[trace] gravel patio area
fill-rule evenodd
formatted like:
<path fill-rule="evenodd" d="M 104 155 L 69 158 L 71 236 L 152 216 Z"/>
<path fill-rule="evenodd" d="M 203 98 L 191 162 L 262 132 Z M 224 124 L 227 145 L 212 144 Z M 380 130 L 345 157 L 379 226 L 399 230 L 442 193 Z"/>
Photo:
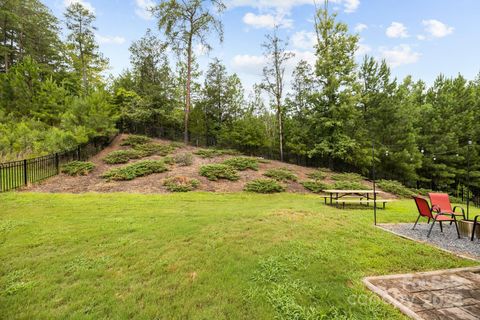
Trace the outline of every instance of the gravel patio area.
<path fill-rule="evenodd" d="M 406 224 L 382 224 L 378 226 L 382 228 L 400 235 L 406 237 L 419 241 L 425 242 L 430 244 L 455 253 L 473 258 L 480 261 L 480 240 L 476 238 L 472 241 L 468 238 L 464 238 L 458 239 L 454 225 L 445 224 L 443 228 L 443 233 L 441 232 L 438 224 L 435 225 L 429 238 L 427 238 L 428 229 L 430 228 L 430 225 L 423 223 L 419 223 L 416 228 L 412 231 L 413 223 Z"/>

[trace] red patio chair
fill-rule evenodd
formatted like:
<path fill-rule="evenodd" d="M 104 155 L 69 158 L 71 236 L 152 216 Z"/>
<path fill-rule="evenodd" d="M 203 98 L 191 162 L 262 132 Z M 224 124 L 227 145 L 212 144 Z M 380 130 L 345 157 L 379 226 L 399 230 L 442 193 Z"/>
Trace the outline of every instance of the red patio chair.
<path fill-rule="evenodd" d="M 455 215 L 451 213 L 441 213 L 438 209 L 430 208 L 428 201 L 425 198 L 417 196 L 413 196 L 419 213 L 419 215 L 412 229 L 416 229 L 415 228 L 421 216 L 425 217 L 429 219 L 428 221 L 433 220 L 433 221 L 427 235 L 429 237 L 433 228 L 434 224 L 438 221 L 440 225 L 441 232 L 443 232 L 443 227 L 442 222 L 446 222 L 455 223 L 457 234 L 460 239 L 460 234 L 458 228 Z"/>
<path fill-rule="evenodd" d="M 463 208 L 459 206 L 456 206 L 452 209 L 448 194 L 444 193 L 428 193 L 432 207 L 434 210 L 439 212 L 443 214 L 449 214 L 457 216 L 462 216 L 464 220 L 465 218 L 465 213 Z M 457 208 L 461 209 L 461 213 L 456 211 Z"/>

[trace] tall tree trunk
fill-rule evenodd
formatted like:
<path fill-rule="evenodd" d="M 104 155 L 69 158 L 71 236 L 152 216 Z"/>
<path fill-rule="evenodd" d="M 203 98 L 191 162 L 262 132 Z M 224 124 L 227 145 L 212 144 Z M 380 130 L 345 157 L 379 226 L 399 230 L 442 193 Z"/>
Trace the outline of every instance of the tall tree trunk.
<path fill-rule="evenodd" d="M 184 122 L 184 144 L 188 144 L 189 140 L 188 127 L 190 109 L 191 99 L 191 71 L 192 65 L 191 67 L 192 61 L 192 37 L 191 34 L 188 41 L 188 45 L 187 50 L 188 50 L 187 57 L 187 70 L 186 93 L 185 115 Z"/>
<path fill-rule="evenodd" d="M 278 125 L 279 129 L 279 143 L 280 157 L 280 161 L 284 161 L 283 144 L 283 122 L 280 103 L 278 103 L 277 108 Z"/>

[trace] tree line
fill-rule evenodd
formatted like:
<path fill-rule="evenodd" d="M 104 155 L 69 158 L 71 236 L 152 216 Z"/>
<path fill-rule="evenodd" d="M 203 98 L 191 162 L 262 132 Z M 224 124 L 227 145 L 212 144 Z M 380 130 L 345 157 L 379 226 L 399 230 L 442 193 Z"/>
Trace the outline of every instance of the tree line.
<path fill-rule="evenodd" d="M 0 151 L 5 157 L 25 153 L 41 153 L 116 130 L 177 139 L 196 145 L 234 148 L 252 155 L 260 155 L 313 166 L 327 166 L 333 169 L 355 171 L 369 175 L 374 164 L 379 177 L 398 180 L 410 186 L 453 191 L 464 186 L 468 179 L 470 188 L 477 192 L 480 187 L 478 164 L 480 89 L 480 77 L 470 81 L 459 75 L 451 79 L 440 74 L 431 86 L 409 76 L 403 79 L 393 77 L 387 63 L 367 56 L 358 64 L 356 58 L 359 38 L 325 6 L 315 11 L 315 64 L 301 60 L 293 71 L 291 84 L 286 82 L 286 65 L 293 55 L 288 49 L 288 41 L 280 37 L 276 29 L 265 37 L 263 48 L 267 63 L 263 70 L 262 81 L 253 87 L 247 97 L 239 77 L 229 72 L 221 60 L 213 58 L 206 70 L 200 70 L 193 48 L 200 43 L 207 51 L 212 48 L 211 35 L 223 40 L 223 26 L 220 17 L 226 6 L 219 0 L 161 1 L 151 10 L 158 22 L 158 32 L 147 30 L 144 36 L 130 45 L 131 67 L 116 77 L 108 79 L 101 77 L 109 62 L 99 52 L 94 36 L 94 15 L 79 4 L 70 5 L 65 14 L 65 25 L 68 35 L 65 40 L 59 39 L 59 21 L 37 0 L 19 1 L 11 0 L 0 11 L 2 27 L 1 54 Z M 26 12 L 32 12 L 28 23 L 19 18 Z"/>

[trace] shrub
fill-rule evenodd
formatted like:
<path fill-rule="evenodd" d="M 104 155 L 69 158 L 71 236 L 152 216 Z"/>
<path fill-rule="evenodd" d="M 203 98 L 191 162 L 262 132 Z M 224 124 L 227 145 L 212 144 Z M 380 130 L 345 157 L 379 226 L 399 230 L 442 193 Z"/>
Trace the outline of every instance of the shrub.
<path fill-rule="evenodd" d="M 77 161 L 72 161 L 62 166 L 61 171 L 61 172 L 71 176 L 75 176 L 82 175 L 80 176 L 88 175 L 95 167 L 94 163 L 89 162 Z"/>
<path fill-rule="evenodd" d="M 359 182 L 365 179 L 364 178 L 364 177 L 356 173 L 340 173 L 332 175 L 331 179 L 337 181 L 344 181 Z"/>
<path fill-rule="evenodd" d="M 312 180 L 308 181 L 304 181 L 300 183 L 308 190 L 315 193 L 319 193 L 323 190 L 328 189 L 328 185 L 317 180 L 313 181 Z"/>
<path fill-rule="evenodd" d="M 171 142 L 169 145 L 174 149 L 176 149 L 181 148 L 185 146 L 185 144 L 181 142 L 179 142 L 173 141 L 175 142 Z"/>
<path fill-rule="evenodd" d="M 274 193 L 286 191 L 284 190 L 286 189 L 275 180 L 271 179 L 257 179 L 255 180 L 249 181 L 245 186 L 244 190 L 249 192 L 264 193 Z"/>
<path fill-rule="evenodd" d="M 173 165 L 175 162 L 174 158 L 171 156 L 167 156 L 163 158 L 163 160 L 166 164 L 171 165 Z"/>
<path fill-rule="evenodd" d="M 310 179 L 317 180 L 321 180 L 325 179 L 326 175 L 327 174 L 323 171 L 317 170 L 315 171 L 307 174 L 307 175 Z"/>
<path fill-rule="evenodd" d="M 133 148 L 137 151 L 141 153 L 143 157 L 146 157 L 154 155 L 158 155 L 165 156 L 174 151 L 174 147 L 171 147 L 173 146 L 163 144 L 153 143 L 144 143 L 146 144 L 142 144 L 134 145 Z"/>
<path fill-rule="evenodd" d="M 279 168 L 281 169 L 270 169 L 264 173 L 264 177 L 265 176 L 272 178 L 278 181 L 289 181 L 287 180 L 293 181 L 297 181 L 297 176 L 294 174 L 288 169 L 284 168 Z"/>
<path fill-rule="evenodd" d="M 128 137 L 124 139 L 121 143 L 122 146 L 134 146 L 148 143 L 152 140 L 150 138 L 145 136 L 139 135 L 129 135 Z"/>
<path fill-rule="evenodd" d="M 164 180 L 163 184 L 169 192 L 186 192 L 195 190 L 199 185 L 200 183 L 199 181 L 195 179 L 191 179 L 187 177 L 172 177 L 174 178 L 169 178 Z"/>
<path fill-rule="evenodd" d="M 212 158 L 224 155 L 238 155 L 239 153 L 238 151 L 230 149 L 201 149 L 197 151 L 196 150 L 195 154 L 203 158 Z"/>
<path fill-rule="evenodd" d="M 104 162 L 108 164 L 121 164 L 126 163 L 131 159 L 137 159 L 142 157 L 142 155 L 140 152 L 133 150 L 119 150 L 109 153 L 103 160 Z"/>
<path fill-rule="evenodd" d="M 379 188 L 386 192 L 388 192 L 401 197 L 409 197 L 415 195 L 415 192 L 408 188 L 399 182 L 394 180 L 380 180 L 376 183 L 379 187 Z"/>
<path fill-rule="evenodd" d="M 230 166 L 238 170 L 244 171 L 245 170 L 249 169 L 254 170 L 258 170 L 258 160 L 254 158 L 244 157 L 233 157 L 235 158 L 227 159 L 222 163 Z"/>
<path fill-rule="evenodd" d="M 164 161 L 154 160 L 144 160 L 146 161 L 141 161 L 119 168 L 112 169 L 103 174 L 102 177 L 108 180 L 119 180 L 117 181 L 126 180 L 132 180 L 138 177 L 149 175 L 151 174 L 164 172 L 168 170 L 166 166 Z"/>
<path fill-rule="evenodd" d="M 174 156 L 174 159 L 175 163 L 181 166 L 189 166 L 193 164 L 193 155 L 190 153 L 181 153 L 183 154 L 178 154 Z"/>
<path fill-rule="evenodd" d="M 368 189 L 368 187 L 363 184 L 359 182 L 353 181 L 336 181 L 332 187 L 333 189 L 342 190 L 361 190 Z"/>
<path fill-rule="evenodd" d="M 208 164 L 210 165 L 205 165 L 200 168 L 200 175 L 201 175 L 212 181 L 215 181 L 219 179 L 225 179 L 235 181 L 239 179 L 239 175 L 233 167 L 223 164 Z"/>

